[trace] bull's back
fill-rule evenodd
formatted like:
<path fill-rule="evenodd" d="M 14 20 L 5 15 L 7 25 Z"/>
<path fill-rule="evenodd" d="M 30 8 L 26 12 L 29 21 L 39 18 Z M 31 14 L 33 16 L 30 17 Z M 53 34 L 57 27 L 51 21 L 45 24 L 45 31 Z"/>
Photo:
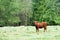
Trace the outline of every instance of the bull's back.
<path fill-rule="evenodd" d="M 34 23 L 36 27 L 41 28 L 46 27 L 47 23 L 48 22 L 40 22 L 42 23 L 38 22 L 36 22 Z"/>
<path fill-rule="evenodd" d="M 42 22 L 43 26 L 47 26 L 47 22 Z"/>

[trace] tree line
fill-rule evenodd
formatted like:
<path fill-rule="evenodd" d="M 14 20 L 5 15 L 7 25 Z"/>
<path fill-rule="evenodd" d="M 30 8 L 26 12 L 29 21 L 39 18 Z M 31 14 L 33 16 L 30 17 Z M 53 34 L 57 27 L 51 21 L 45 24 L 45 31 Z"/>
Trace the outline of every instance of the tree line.
<path fill-rule="evenodd" d="M 0 0 L 0 26 L 9 26 L 13 25 L 11 26 L 16 25 L 14 26 L 18 25 L 16 26 L 21 25 L 33 25 L 33 21 L 37 21 L 42 22 L 46 21 L 48 24 L 49 25 L 58 25 L 56 24 L 60 25 L 60 0 Z"/>

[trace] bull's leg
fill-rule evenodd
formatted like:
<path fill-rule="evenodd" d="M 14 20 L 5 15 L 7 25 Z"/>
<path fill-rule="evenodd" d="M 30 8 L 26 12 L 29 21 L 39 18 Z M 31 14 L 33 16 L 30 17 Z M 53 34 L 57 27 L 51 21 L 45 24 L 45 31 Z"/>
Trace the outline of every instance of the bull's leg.
<path fill-rule="evenodd" d="M 36 32 L 39 32 L 39 30 L 37 26 L 36 28 Z"/>
<path fill-rule="evenodd" d="M 39 34 L 39 29 L 40 28 L 36 27 L 36 33 Z"/>
<path fill-rule="evenodd" d="M 36 32 L 39 32 L 39 29 L 36 29 Z"/>
<path fill-rule="evenodd" d="M 46 26 L 45 28 L 44 26 L 44 33 L 47 29 Z"/>

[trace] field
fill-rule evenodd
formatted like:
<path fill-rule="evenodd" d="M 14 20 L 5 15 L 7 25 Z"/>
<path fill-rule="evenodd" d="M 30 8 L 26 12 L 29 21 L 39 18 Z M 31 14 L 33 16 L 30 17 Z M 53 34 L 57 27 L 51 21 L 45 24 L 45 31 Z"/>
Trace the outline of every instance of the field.
<path fill-rule="evenodd" d="M 31 26 L 25 26 L 27 27 L 23 26 L 13 27 L 8 27 L 10 26 L 6 27 L 0 27 L 0 40 L 60 40 L 60 26 L 47 26 L 47 31 L 45 33 L 43 29 L 39 29 L 39 34 L 36 33 L 35 27 Z"/>

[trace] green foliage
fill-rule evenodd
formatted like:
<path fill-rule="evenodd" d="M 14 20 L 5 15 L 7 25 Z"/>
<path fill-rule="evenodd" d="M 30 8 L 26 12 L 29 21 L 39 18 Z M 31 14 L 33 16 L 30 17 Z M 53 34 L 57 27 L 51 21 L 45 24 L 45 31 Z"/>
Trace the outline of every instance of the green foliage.
<path fill-rule="evenodd" d="M 60 7 L 59 0 L 33 0 L 33 11 L 32 20 L 33 18 L 32 22 L 35 21 L 45 22 L 44 21 L 48 22 L 49 26 L 50 25 L 60 24 L 60 12 L 59 14 L 60 10 L 59 12 L 60 8 L 59 5 Z"/>
<path fill-rule="evenodd" d="M 15 22 L 20 22 L 20 20 L 18 16 L 17 15 L 20 11 L 22 7 L 22 1 L 20 0 L 0 0 L 0 25 L 4 25 L 3 26 L 5 25 L 9 25 Z"/>
<path fill-rule="evenodd" d="M 25 23 L 27 25 L 32 25 L 33 21 L 37 21 L 41 22 L 45 21 L 50 25 L 60 24 L 60 1 L 58 0 L 0 0 L 0 26 L 3 25 L 1 26 L 8 25 L 13 25 L 13 23 L 18 23 L 22 21 L 23 25 Z M 24 16 L 21 16 L 22 18 L 18 17 L 18 16 L 20 13 Z M 25 18 L 23 18 L 23 17 L 24 17 Z M 22 19 L 22 20 L 21 21 L 21 19 Z"/>

